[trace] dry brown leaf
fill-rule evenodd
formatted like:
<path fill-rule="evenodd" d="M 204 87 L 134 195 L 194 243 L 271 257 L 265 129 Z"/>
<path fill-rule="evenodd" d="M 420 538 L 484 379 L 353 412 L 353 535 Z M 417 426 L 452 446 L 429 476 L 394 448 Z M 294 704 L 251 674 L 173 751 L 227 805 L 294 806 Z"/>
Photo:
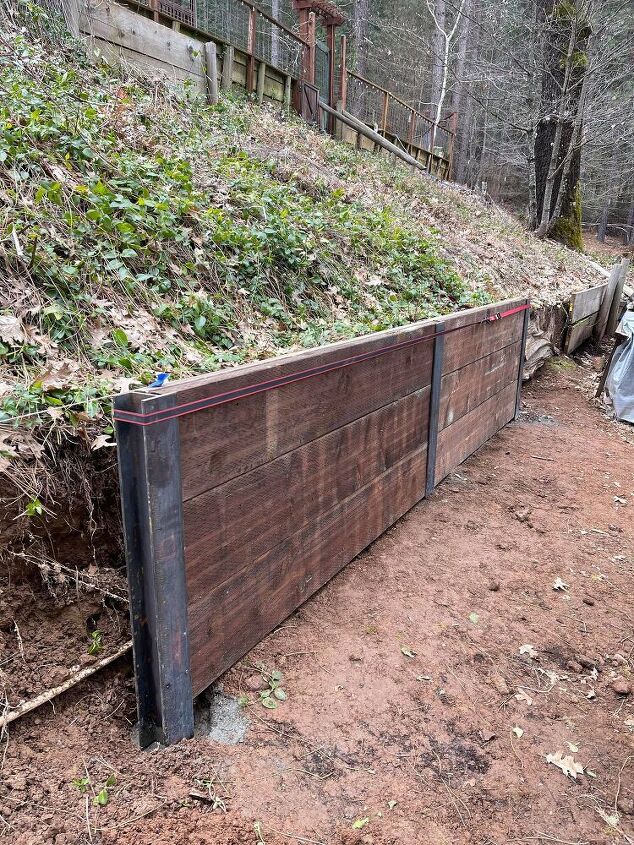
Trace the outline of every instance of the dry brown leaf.
<path fill-rule="evenodd" d="M 23 343 L 26 339 L 20 318 L 10 315 L 0 315 L 0 341 L 12 345 L 18 345 Z"/>
<path fill-rule="evenodd" d="M 558 767 L 565 775 L 576 779 L 578 774 L 583 774 L 584 768 L 580 763 L 576 762 L 574 758 L 571 754 L 565 756 L 563 751 L 558 751 L 553 754 L 546 755 L 546 761 Z"/>
<path fill-rule="evenodd" d="M 70 360 L 65 360 L 50 365 L 38 380 L 41 384 L 43 391 L 49 391 L 63 389 L 71 385 L 74 376 L 79 369 L 79 364 Z"/>
<path fill-rule="evenodd" d="M 518 691 L 514 697 L 519 701 L 525 702 L 529 706 L 531 706 L 533 702 L 531 697 L 522 689 L 518 689 Z"/>

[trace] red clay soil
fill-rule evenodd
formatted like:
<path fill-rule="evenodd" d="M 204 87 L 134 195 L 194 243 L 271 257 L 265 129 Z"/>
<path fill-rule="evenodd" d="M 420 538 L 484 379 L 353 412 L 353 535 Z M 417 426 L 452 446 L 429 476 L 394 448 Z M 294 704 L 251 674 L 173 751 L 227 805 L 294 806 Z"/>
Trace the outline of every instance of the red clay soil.
<path fill-rule="evenodd" d="M 221 680 L 226 694 L 258 699 L 259 664 L 283 672 L 287 698 L 273 711 L 254 703 L 243 710 L 250 724 L 243 742 L 229 747 L 202 736 L 166 750 L 137 751 L 131 738 L 135 707 L 130 667 L 125 661 L 11 727 L 2 765 L 0 836 L 17 845 L 95 843 L 130 845 L 241 845 L 303 843 L 458 845 L 462 843 L 609 843 L 634 841 L 634 693 L 630 693 L 634 666 L 634 612 L 631 601 L 634 566 L 634 430 L 607 420 L 590 401 L 589 370 L 551 366 L 526 389 L 522 419 L 506 428 L 269 637 Z M 557 754 L 578 771 L 575 780 L 546 757 Z M 112 775 L 105 807 L 92 801 Z"/>

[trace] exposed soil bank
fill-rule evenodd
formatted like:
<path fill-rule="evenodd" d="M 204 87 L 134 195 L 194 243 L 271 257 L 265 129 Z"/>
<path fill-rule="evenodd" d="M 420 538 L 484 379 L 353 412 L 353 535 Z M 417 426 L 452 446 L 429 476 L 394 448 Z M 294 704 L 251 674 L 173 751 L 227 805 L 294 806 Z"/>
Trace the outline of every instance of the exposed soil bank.
<path fill-rule="evenodd" d="M 48 707 L 11 727 L 0 787 L 0 836 L 17 845 L 88 843 L 230 845 L 293 842 L 445 845 L 524 842 L 608 843 L 634 836 L 634 694 L 627 694 L 634 665 L 634 616 L 630 599 L 634 561 L 634 430 L 607 420 L 588 401 L 590 375 L 583 368 L 566 368 L 549 365 L 526 389 L 522 419 L 502 432 L 294 615 L 221 680 L 225 693 L 258 699 L 259 664 L 282 671 L 287 699 L 270 711 L 255 703 L 245 710 L 250 726 L 242 742 L 228 746 L 203 736 L 163 751 L 138 752 L 130 741 L 135 714 L 132 678 L 125 661 Z M 559 750 L 585 768 L 575 782 L 545 758 Z M 93 806 L 93 797 L 113 774 L 107 806 Z M 190 791 L 223 800 L 228 812 L 189 795 Z M 89 777 L 84 794 L 71 781 Z M 567 586 L 554 590 L 558 577 Z"/>

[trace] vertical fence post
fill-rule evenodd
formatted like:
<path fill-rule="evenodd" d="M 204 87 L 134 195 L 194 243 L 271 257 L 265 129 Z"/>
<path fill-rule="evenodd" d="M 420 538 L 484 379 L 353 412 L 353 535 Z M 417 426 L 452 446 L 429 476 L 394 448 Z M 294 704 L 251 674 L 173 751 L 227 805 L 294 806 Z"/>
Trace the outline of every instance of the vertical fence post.
<path fill-rule="evenodd" d="M 339 99 L 341 103 L 341 110 L 345 111 L 347 107 L 348 72 L 347 71 L 347 39 L 345 35 L 342 35 L 340 41 L 340 65 L 341 69 L 340 80 L 340 86 Z"/>
<path fill-rule="evenodd" d="M 221 85 L 223 91 L 230 91 L 232 84 L 234 59 L 235 53 L 235 48 L 229 45 L 225 45 L 223 53 L 223 61 Z"/>
<path fill-rule="evenodd" d="M 257 13 L 255 7 L 250 7 L 248 26 L 247 45 L 247 70 L 246 87 L 247 93 L 252 93 L 254 89 L 255 67 L 256 28 L 257 24 Z"/>
<path fill-rule="evenodd" d="M 329 54 L 329 79 L 328 102 L 331 108 L 336 109 L 335 75 L 336 69 L 336 51 L 335 28 L 334 24 L 329 24 L 327 28 L 327 39 Z M 327 123 L 329 134 L 335 135 L 335 120 L 334 116 L 329 114 Z"/>
<path fill-rule="evenodd" d="M 437 322 L 434 343 L 432 376 L 428 428 L 427 457 L 426 486 L 425 495 L 430 495 L 435 488 L 436 466 L 437 447 L 439 428 L 439 417 L 444 345 L 444 324 Z"/>
<path fill-rule="evenodd" d="M 218 104 L 218 78 L 217 55 L 217 48 L 215 42 L 206 42 L 204 46 L 205 64 L 206 73 L 207 95 L 208 102 L 212 105 Z"/>
<path fill-rule="evenodd" d="M 606 334 L 609 337 L 614 334 L 618 326 L 620 305 L 624 287 L 630 263 L 630 258 L 622 258 L 620 273 L 615 287 L 607 321 Z"/>
<path fill-rule="evenodd" d="M 310 12 L 308 16 L 308 24 L 307 28 L 308 32 L 308 66 L 307 70 L 306 81 L 313 85 L 315 84 L 316 50 L 316 16 L 314 12 Z"/>
<path fill-rule="evenodd" d="M 526 343 L 527 339 L 530 315 L 530 309 L 526 309 L 523 313 L 523 323 L 521 343 L 519 355 L 519 361 L 515 413 L 513 419 L 517 419 L 521 409 L 521 391 L 522 385 Z M 530 304 L 528 298 L 524 304 Z"/>
<path fill-rule="evenodd" d="M 410 114 L 410 118 L 408 130 L 408 150 L 411 155 L 412 152 L 417 116 L 415 109 L 411 109 Z"/>
<path fill-rule="evenodd" d="M 389 102 L 390 94 L 385 90 L 383 98 L 383 105 L 381 123 L 381 128 L 380 130 L 384 137 L 386 136 L 387 128 L 387 124 L 389 108 L 390 100 Z"/>
<path fill-rule="evenodd" d="M 266 75 L 267 66 L 265 62 L 260 61 L 258 69 L 257 84 L 257 102 L 260 104 L 263 104 Z"/>
<path fill-rule="evenodd" d="M 292 94 L 292 78 L 290 75 L 286 75 L 285 78 L 284 88 L 283 103 L 284 112 L 287 116 L 290 114 Z"/>
<path fill-rule="evenodd" d="M 429 156 L 428 169 L 430 173 L 433 173 L 434 165 L 434 148 L 436 136 L 437 124 L 433 121 L 431 130 Z"/>
<path fill-rule="evenodd" d="M 145 426 L 121 421 L 116 422 L 123 521 L 130 593 L 130 608 L 139 720 L 139 741 L 143 748 L 156 740 L 167 745 L 192 736 L 194 730 L 192 689 L 189 656 L 187 605 L 183 539 L 183 518 L 180 470 L 180 438 L 177 418 Z M 173 395 L 158 396 L 148 403 L 148 394 L 132 393 L 115 398 L 115 410 L 137 414 L 171 408 L 176 403 Z"/>

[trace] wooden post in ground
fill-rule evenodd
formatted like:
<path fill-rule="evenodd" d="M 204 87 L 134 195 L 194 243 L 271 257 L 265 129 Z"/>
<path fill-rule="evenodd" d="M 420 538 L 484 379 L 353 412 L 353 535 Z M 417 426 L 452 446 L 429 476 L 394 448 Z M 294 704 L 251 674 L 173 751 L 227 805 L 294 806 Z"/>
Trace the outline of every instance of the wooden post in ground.
<path fill-rule="evenodd" d="M 329 53 L 329 81 L 328 100 L 330 107 L 336 109 L 337 102 L 335 88 L 336 54 L 336 47 L 335 34 L 336 28 L 331 22 L 327 27 L 327 41 Z M 334 135 L 336 130 L 335 119 L 332 115 L 328 115 L 327 122 L 328 131 L 330 135 Z"/>
<path fill-rule="evenodd" d="M 436 476 L 436 463 L 439 426 L 439 417 L 443 363 L 444 341 L 444 324 L 437 324 L 434 345 L 432 376 L 428 426 L 426 483 L 425 496 L 429 495 L 434 491 Z"/>
<path fill-rule="evenodd" d="M 290 114 L 291 105 L 292 97 L 292 78 L 290 75 L 286 75 L 285 78 L 284 88 L 283 103 L 283 108 L 286 115 Z"/>
<path fill-rule="evenodd" d="M 611 336 L 615 333 L 619 320 L 619 314 L 620 304 L 630 262 L 630 258 L 623 258 L 621 263 L 619 277 L 615 287 L 606 327 L 606 335 Z"/>
<path fill-rule="evenodd" d="M 251 8 L 249 14 L 247 41 L 247 62 L 246 85 L 247 93 L 252 93 L 254 89 L 255 75 L 255 58 L 256 36 L 257 13 L 255 8 Z"/>
<path fill-rule="evenodd" d="M 530 308 L 524 311 L 521 343 L 519 353 L 519 361 L 517 381 L 517 387 L 515 413 L 513 418 L 517 419 L 521 409 L 521 390 L 522 386 L 525 357 L 525 352 L 528 335 L 530 315 Z M 526 300 L 526 305 L 530 304 L 529 300 Z"/>
<path fill-rule="evenodd" d="M 338 108 L 337 110 L 345 111 L 347 107 L 347 93 L 348 85 L 347 62 L 347 39 L 345 35 L 340 38 L 340 85 L 339 100 L 341 104 L 341 109 Z"/>
<path fill-rule="evenodd" d="M 612 267 L 603 298 L 601 302 L 599 313 L 594 327 L 593 334 L 596 341 L 600 341 L 604 337 L 610 312 L 615 290 L 621 274 L 622 263 L 619 262 Z"/>
<path fill-rule="evenodd" d="M 164 411 L 169 414 L 175 403 L 174 395 L 152 396 L 128 394 L 115 399 L 115 411 L 131 413 L 130 420 L 116 422 L 120 475 L 120 484 L 129 586 L 129 595 L 139 722 L 139 742 L 143 748 L 155 741 L 168 745 L 192 736 L 194 731 L 193 699 L 190 666 L 186 584 L 185 579 L 180 443 L 178 419 L 155 421 L 155 414 Z M 135 424 L 148 411 L 148 425 Z"/>
<path fill-rule="evenodd" d="M 454 112 L 451 117 L 450 133 L 449 137 L 450 139 L 449 143 L 448 158 L 449 163 L 448 166 L 447 178 L 448 180 L 452 179 L 453 173 L 454 148 L 457 129 L 457 119 L 458 117 L 457 112 Z"/>
<path fill-rule="evenodd" d="M 223 91 L 230 91 L 232 84 L 233 70 L 235 51 L 234 47 L 229 45 L 225 45 L 223 53 L 223 61 L 221 87 Z"/>
<path fill-rule="evenodd" d="M 335 136 L 337 140 L 343 140 L 344 135 L 343 130 L 344 123 L 337 118 L 339 117 L 334 117 L 335 125 Z M 337 113 L 341 113 L 343 110 L 343 106 L 341 101 L 338 101 L 336 108 Z"/>
<path fill-rule="evenodd" d="M 258 68 L 257 85 L 257 101 L 259 104 L 263 104 L 265 84 L 267 66 L 265 62 L 261 61 Z"/>
<path fill-rule="evenodd" d="M 387 125 L 389 106 L 389 92 L 385 91 L 383 98 L 383 106 L 380 132 L 385 138 L 387 131 Z"/>
<path fill-rule="evenodd" d="M 204 49 L 206 76 L 207 96 L 208 102 L 212 105 L 218 104 L 218 77 L 217 54 L 217 48 L 215 42 L 208 42 L 204 44 Z"/>

